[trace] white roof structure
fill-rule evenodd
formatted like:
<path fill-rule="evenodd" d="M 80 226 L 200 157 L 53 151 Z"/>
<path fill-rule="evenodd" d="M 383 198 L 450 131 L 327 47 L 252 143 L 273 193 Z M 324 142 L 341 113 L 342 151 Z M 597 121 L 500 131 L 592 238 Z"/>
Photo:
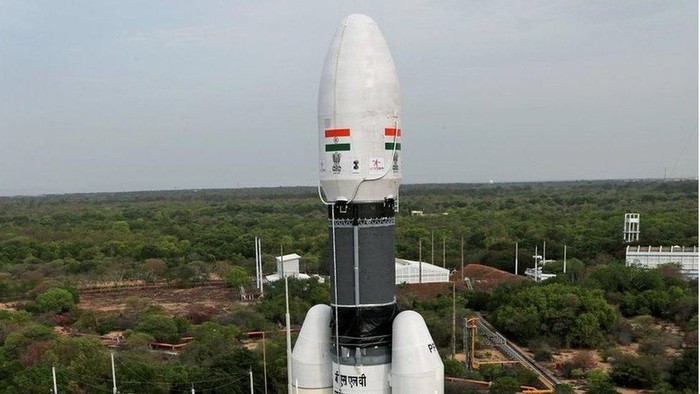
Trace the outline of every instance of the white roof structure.
<path fill-rule="evenodd" d="M 395 283 L 398 284 L 406 283 L 410 284 L 417 283 L 444 283 L 449 282 L 450 270 L 425 262 L 420 263 L 420 262 L 396 258 L 395 263 L 396 279 Z"/>
<path fill-rule="evenodd" d="M 284 277 L 281 275 L 277 273 L 265 276 L 266 280 L 269 282 L 273 282 L 281 279 Z M 299 273 L 295 275 L 288 275 L 286 276 L 291 277 L 297 279 L 310 279 L 311 276 L 308 275 L 303 273 Z"/>
<path fill-rule="evenodd" d="M 293 254 L 289 254 L 281 256 L 276 256 L 275 258 L 277 262 L 284 260 L 285 262 L 291 260 L 298 260 L 302 257 L 295 253 L 291 253 Z"/>

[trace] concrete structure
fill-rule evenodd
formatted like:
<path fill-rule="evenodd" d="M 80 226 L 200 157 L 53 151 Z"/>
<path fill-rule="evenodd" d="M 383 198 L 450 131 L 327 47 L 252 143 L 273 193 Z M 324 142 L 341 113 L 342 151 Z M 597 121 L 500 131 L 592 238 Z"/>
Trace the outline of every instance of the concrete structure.
<path fill-rule="evenodd" d="M 675 246 L 627 246 L 626 251 L 626 265 L 631 266 L 633 265 L 646 268 L 656 268 L 660 265 L 673 263 L 680 265 L 682 274 L 687 277 L 695 279 L 698 278 L 698 246 L 691 247 Z"/>
<path fill-rule="evenodd" d="M 542 266 L 540 266 L 536 268 L 538 269 L 532 268 L 527 268 L 524 272 L 525 276 L 536 281 L 543 281 L 552 278 L 556 277 L 556 274 L 552 274 L 544 273 L 542 271 Z M 548 261 L 552 261 L 554 260 L 550 260 Z"/>
<path fill-rule="evenodd" d="M 397 258 L 395 261 L 396 284 L 409 283 L 407 284 L 422 283 L 444 283 L 449 282 L 450 270 L 425 262 L 420 263 L 417 261 L 406 260 Z"/>
<path fill-rule="evenodd" d="M 304 273 L 300 273 L 299 266 L 300 256 L 296 254 L 289 254 L 281 257 L 276 257 L 277 272 L 273 274 L 265 276 L 266 282 L 274 282 L 284 278 L 285 276 L 297 279 L 309 279 L 311 276 Z M 324 282 L 323 278 L 317 275 L 312 275 L 318 278 L 320 283 Z"/>
<path fill-rule="evenodd" d="M 286 276 L 293 277 L 297 277 L 300 272 L 299 267 L 299 263 L 301 256 L 294 254 L 290 254 L 279 257 L 276 257 L 277 274 L 282 277 Z"/>
<path fill-rule="evenodd" d="M 640 234 L 640 213 L 626 213 L 624 218 L 623 237 L 624 242 L 627 243 L 638 242 Z"/>

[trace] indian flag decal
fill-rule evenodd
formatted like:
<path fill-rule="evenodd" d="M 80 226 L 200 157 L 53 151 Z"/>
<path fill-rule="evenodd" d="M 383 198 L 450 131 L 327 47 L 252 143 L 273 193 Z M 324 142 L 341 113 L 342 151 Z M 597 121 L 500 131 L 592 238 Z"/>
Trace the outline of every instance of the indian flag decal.
<path fill-rule="evenodd" d="M 350 151 L 350 129 L 325 129 L 325 152 Z"/>
<path fill-rule="evenodd" d="M 384 134 L 385 138 L 385 150 L 401 150 L 401 145 L 400 141 L 401 133 L 401 129 L 391 128 L 385 128 Z"/>

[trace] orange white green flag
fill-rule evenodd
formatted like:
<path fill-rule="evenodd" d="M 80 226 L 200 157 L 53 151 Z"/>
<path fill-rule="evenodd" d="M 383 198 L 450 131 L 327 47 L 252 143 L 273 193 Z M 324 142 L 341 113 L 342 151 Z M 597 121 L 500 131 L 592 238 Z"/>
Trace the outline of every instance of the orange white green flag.
<path fill-rule="evenodd" d="M 350 151 L 350 129 L 325 129 L 325 152 Z"/>

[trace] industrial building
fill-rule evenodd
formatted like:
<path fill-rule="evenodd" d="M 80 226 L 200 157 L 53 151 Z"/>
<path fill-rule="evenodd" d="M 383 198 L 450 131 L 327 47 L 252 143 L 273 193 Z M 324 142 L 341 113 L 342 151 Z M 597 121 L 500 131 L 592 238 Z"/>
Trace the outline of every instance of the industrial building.
<path fill-rule="evenodd" d="M 539 266 L 536 268 L 526 268 L 524 272 L 525 276 L 538 282 L 542 281 L 556 277 L 556 274 L 547 273 L 543 273 L 542 270 L 543 266 Z"/>
<path fill-rule="evenodd" d="M 434 283 L 449 282 L 450 270 L 425 262 L 420 263 L 420 262 L 396 258 L 395 260 L 396 284 L 400 284 L 405 283 L 409 284 L 420 283 Z"/>
<path fill-rule="evenodd" d="M 449 282 L 450 270 L 425 262 L 420 262 L 396 258 L 395 265 L 396 284 L 409 283 L 407 284 L 422 283 L 445 283 Z M 272 282 L 288 277 L 298 279 L 308 279 L 311 277 L 318 277 L 321 283 L 324 283 L 324 278 L 317 275 L 310 275 L 300 272 L 299 265 L 301 257 L 297 254 L 289 254 L 281 257 L 276 257 L 277 272 L 270 275 L 265 276 L 266 282 Z"/>
<path fill-rule="evenodd" d="M 698 279 L 698 247 L 670 246 L 627 246 L 626 251 L 626 266 L 637 266 L 647 268 L 654 268 L 664 264 L 679 264 L 683 275 L 689 278 Z"/>
<path fill-rule="evenodd" d="M 276 261 L 277 272 L 266 276 L 265 279 L 269 282 L 273 282 L 285 277 L 289 277 L 297 279 L 310 279 L 309 275 L 300 272 L 299 267 L 299 262 L 302 257 L 297 254 L 287 254 L 287 255 L 275 257 Z"/>

